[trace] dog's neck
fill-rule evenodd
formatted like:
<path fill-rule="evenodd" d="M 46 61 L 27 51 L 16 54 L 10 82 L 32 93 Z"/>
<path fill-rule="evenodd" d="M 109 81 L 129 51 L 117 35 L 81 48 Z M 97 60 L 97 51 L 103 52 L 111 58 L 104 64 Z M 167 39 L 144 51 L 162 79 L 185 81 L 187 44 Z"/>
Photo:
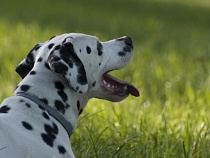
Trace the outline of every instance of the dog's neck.
<path fill-rule="evenodd" d="M 31 71 L 19 84 L 16 89 L 15 94 L 19 92 L 24 92 L 37 97 L 45 103 L 53 108 L 57 109 L 60 114 L 62 114 L 66 120 L 72 124 L 74 130 L 75 129 L 76 129 L 78 118 L 90 98 L 89 97 L 88 92 L 84 94 L 78 93 L 72 90 L 64 79 L 59 75 L 58 75 L 51 71 Z"/>

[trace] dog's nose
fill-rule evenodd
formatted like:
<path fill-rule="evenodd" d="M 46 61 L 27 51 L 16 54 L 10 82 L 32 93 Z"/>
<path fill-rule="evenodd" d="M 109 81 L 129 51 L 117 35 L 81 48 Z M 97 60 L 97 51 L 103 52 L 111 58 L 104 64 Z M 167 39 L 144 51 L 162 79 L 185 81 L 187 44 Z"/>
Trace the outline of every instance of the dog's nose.
<path fill-rule="evenodd" d="M 133 47 L 133 43 L 131 37 L 127 36 L 123 36 L 125 37 L 118 38 L 117 40 L 122 41 L 124 41 L 127 46 L 132 47 Z"/>
<path fill-rule="evenodd" d="M 129 46 L 129 45 L 132 46 L 133 44 L 131 43 L 133 43 L 131 38 L 126 36 L 125 39 L 125 44 Z"/>

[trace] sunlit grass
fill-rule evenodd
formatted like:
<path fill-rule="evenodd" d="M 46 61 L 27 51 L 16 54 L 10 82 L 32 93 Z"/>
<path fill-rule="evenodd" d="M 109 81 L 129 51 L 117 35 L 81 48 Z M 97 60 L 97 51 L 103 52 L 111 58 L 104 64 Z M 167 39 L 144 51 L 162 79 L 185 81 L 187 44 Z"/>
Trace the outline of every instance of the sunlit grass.
<path fill-rule="evenodd" d="M 2 2 L 0 8 L 1 16 L 0 21 L 0 86 L 1 90 L 0 97 L 1 102 L 6 97 L 13 95 L 14 90 L 20 79 L 14 70 L 17 65 L 27 54 L 36 43 L 48 40 L 51 36 L 67 32 L 81 32 L 96 35 L 103 40 L 107 40 L 121 36 L 128 35 L 132 37 L 134 42 L 134 57 L 127 67 L 122 70 L 110 73 L 121 79 L 131 82 L 139 88 L 141 94 L 140 98 L 130 97 L 119 103 L 115 103 L 94 99 L 90 100 L 87 107 L 79 119 L 79 124 L 77 129 L 71 139 L 71 143 L 74 151 L 77 157 L 141 157 L 145 158 L 158 157 L 210 157 L 210 127 L 209 123 L 210 109 L 210 33 L 209 29 L 210 23 L 210 12 L 209 3 L 204 0 L 195 3 L 194 1 L 188 5 L 188 1 L 169 1 L 165 0 L 143 1 L 132 0 L 128 2 L 123 0 L 121 1 L 101 1 L 101 3 L 97 3 L 93 0 L 83 2 L 79 1 L 74 1 L 71 5 L 68 1 L 62 0 L 49 2 L 55 4 L 48 8 L 49 1 L 43 1 L 38 0 L 33 4 L 20 0 L 11 10 L 7 11 L 7 7 L 1 6 L 10 6 L 9 1 Z M 37 6 L 43 5 L 37 11 Z"/>

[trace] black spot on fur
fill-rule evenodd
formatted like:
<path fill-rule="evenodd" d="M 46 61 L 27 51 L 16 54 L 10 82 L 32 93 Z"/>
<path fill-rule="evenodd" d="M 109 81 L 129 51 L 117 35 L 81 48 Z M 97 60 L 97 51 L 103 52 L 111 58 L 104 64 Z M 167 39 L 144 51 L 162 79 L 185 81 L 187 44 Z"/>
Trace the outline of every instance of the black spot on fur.
<path fill-rule="evenodd" d="M 86 48 L 87 54 L 90 54 L 91 53 L 91 49 L 88 45 Z"/>
<path fill-rule="evenodd" d="M 21 85 L 20 89 L 25 92 L 27 92 L 30 88 L 30 86 L 28 85 Z"/>
<path fill-rule="evenodd" d="M 86 73 L 83 66 L 83 65 L 80 65 L 78 68 L 77 82 L 82 85 L 88 84 L 87 83 Z"/>
<path fill-rule="evenodd" d="M 119 54 L 117 55 L 121 56 L 125 56 L 126 54 L 126 52 L 121 51 L 117 53 Z"/>
<path fill-rule="evenodd" d="M 66 150 L 63 146 L 59 145 L 58 146 L 58 150 L 60 154 L 65 154 L 66 152 Z"/>
<path fill-rule="evenodd" d="M 35 75 L 37 73 L 35 71 L 31 71 L 30 74 L 31 75 Z"/>
<path fill-rule="evenodd" d="M 5 105 L 1 107 L 0 108 L 0 113 L 8 113 L 11 108 L 6 105 Z"/>
<path fill-rule="evenodd" d="M 22 121 L 22 125 L 28 130 L 33 130 L 33 128 L 28 122 L 24 121 Z"/>
<path fill-rule="evenodd" d="M 51 147 L 53 147 L 53 143 L 56 137 L 56 136 L 52 134 L 48 134 L 42 133 L 41 136 L 44 142 Z"/>
<path fill-rule="evenodd" d="M 63 91 L 59 91 L 57 92 L 60 97 L 61 97 L 64 102 L 68 101 L 67 100 L 67 96 L 65 92 Z"/>
<path fill-rule="evenodd" d="M 57 81 L 56 83 L 55 81 L 55 86 L 57 90 L 58 88 L 58 92 L 57 92 L 60 97 L 61 97 L 64 102 L 68 101 L 67 100 L 67 96 L 65 92 L 62 90 L 64 90 L 64 86 L 61 82 Z"/>
<path fill-rule="evenodd" d="M 45 112 L 42 113 L 42 114 L 45 119 L 49 120 L 50 119 L 47 113 Z"/>
<path fill-rule="evenodd" d="M 79 111 L 79 115 L 81 115 L 83 111 L 83 109 L 80 109 Z"/>
<path fill-rule="evenodd" d="M 57 100 L 55 102 L 55 106 L 57 110 L 61 112 L 63 115 L 65 112 L 65 106 L 61 101 Z"/>
<path fill-rule="evenodd" d="M 41 56 L 37 61 L 38 62 L 43 62 L 41 61 L 43 60 Z"/>
<path fill-rule="evenodd" d="M 83 85 L 87 84 L 86 76 L 80 75 L 78 75 L 77 78 L 78 83 Z"/>
<path fill-rule="evenodd" d="M 95 80 L 92 84 L 93 87 L 95 87 L 96 82 Z"/>
<path fill-rule="evenodd" d="M 81 52 L 81 49 L 78 50 Z"/>
<path fill-rule="evenodd" d="M 77 108 L 79 112 L 80 109 L 80 103 L 78 99 L 77 104 Z"/>
<path fill-rule="evenodd" d="M 53 122 L 53 126 L 52 126 L 45 124 L 44 126 L 46 133 L 51 133 L 57 135 L 58 133 L 58 128 L 56 124 L 54 123 Z"/>
<path fill-rule="evenodd" d="M 54 43 L 52 43 L 48 45 L 48 49 L 51 49 L 54 45 Z"/>
<path fill-rule="evenodd" d="M 102 45 L 98 40 L 97 44 L 97 48 L 98 54 L 100 57 L 103 53 L 102 49 L 103 51 L 103 46 Z"/>
<path fill-rule="evenodd" d="M 46 62 L 45 65 L 46 68 L 50 70 L 49 64 Z"/>
<path fill-rule="evenodd" d="M 25 103 L 25 105 L 29 108 L 32 106 L 28 103 Z"/>
<path fill-rule="evenodd" d="M 99 67 L 101 64 L 102 63 L 99 63 Z"/>
<path fill-rule="evenodd" d="M 55 84 L 55 88 L 59 90 L 64 90 L 64 86 L 60 81 L 56 81 Z"/>
<path fill-rule="evenodd" d="M 104 53 L 102 51 L 98 51 L 98 55 L 100 56 Z"/>
<path fill-rule="evenodd" d="M 26 102 L 22 99 L 19 100 L 20 103 L 24 102 Z"/>
<path fill-rule="evenodd" d="M 47 124 L 44 124 L 44 128 L 46 133 L 41 133 L 41 136 L 44 142 L 51 147 L 53 147 L 54 140 L 56 139 L 56 135 L 58 134 L 58 128 L 56 124 L 54 122 L 52 126 Z"/>

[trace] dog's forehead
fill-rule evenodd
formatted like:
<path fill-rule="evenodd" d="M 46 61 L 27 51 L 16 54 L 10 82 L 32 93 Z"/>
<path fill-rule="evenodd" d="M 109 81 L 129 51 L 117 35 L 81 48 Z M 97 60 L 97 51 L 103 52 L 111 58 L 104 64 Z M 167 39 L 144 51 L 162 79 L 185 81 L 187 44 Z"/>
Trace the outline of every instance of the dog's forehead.
<path fill-rule="evenodd" d="M 97 37 L 89 35 L 78 33 L 72 33 L 68 34 L 64 34 L 59 36 L 55 36 L 48 41 L 47 43 L 49 43 L 62 44 L 66 42 L 70 42 L 76 44 L 80 44 L 78 45 L 89 43 L 95 44 L 96 43 L 99 41 Z"/>
<path fill-rule="evenodd" d="M 85 44 L 87 43 L 92 44 L 90 43 L 95 44 L 98 42 L 96 41 L 99 41 L 97 37 L 89 35 L 81 34 L 70 34 L 72 35 L 68 36 L 71 37 L 70 41 L 71 39 L 72 43 L 77 44 Z"/>
<path fill-rule="evenodd" d="M 74 38 L 85 39 L 90 39 L 97 40 L 97 37 L 89 35 L 78 33 L 71 33 L 66 36 L 70 36 Z"/>

